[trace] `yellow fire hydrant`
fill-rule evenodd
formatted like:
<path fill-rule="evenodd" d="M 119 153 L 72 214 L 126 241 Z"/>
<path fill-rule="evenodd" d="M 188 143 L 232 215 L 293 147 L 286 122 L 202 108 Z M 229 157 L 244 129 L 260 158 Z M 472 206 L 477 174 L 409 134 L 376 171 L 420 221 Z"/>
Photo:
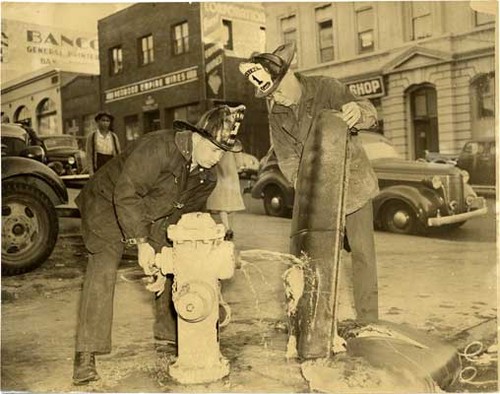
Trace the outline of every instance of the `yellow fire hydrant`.
<path fill-rule="evenodd" d="M 156 264 L 164 275 L 171 272 L 174 276 L 174 283 L 172 291 L 174 305 L 178 315 L 178 358 L 169 368 L 168 374 L 175 380 L 183 384 L 196 384 L 216 381 L 229 374 L 229 361 L 221 354 L 218 336 L 219 324 L 219 280 L 232 277 L 235 269 L 235 256 L 233 242 L 224 241 L 225 227 L 215 223 L 209 214 L 196 212 L 184 214 L 177 224 L 169 226 L 168 235 L 173 243 L 173 248 L 163 248 L 156 258 Z"/>

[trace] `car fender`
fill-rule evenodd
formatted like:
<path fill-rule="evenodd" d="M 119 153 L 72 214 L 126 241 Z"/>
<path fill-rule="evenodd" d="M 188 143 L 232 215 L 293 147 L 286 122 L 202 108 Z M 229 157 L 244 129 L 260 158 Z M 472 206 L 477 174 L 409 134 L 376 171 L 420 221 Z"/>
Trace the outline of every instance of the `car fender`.
<path fill-rule="evenodd" d="M 294 200 L 294 190 L 290 183 L 284 176 L 281 172 L 272 171 L 268 171 L 260 176 L 252 188 L 251 194 L 253 198 L 259 199 L 263 198 L 263 193 L 266 187 L 273 185 L 277 186 L 284 194 L 285 198 L 285 202 L 288 207 L 292 207 Z"/>
<path fill-rule="evenodd" d="M 428 188 L 418 188 L 406 185 L 395 185 L 382 189 L 373 201 L 374 217 L 378 223 L 380 220 L 380 215 L 383 211 L 385 204 L 392 200 L 396 200 L 404 202 L 413 209 L 419 221 L 426 226 L 427 218 L 436 216 L 438 209 L 442 206 L 443 202 L 438 193 Z"/>
<path fill-rule="evenodd" d="M 55 172 L 45 165 L 34 160 L 21 157 L 3 157 L 1 166 L 2 172 L 2 182 L 10 182 L 17 180 L 30 184 L 38 188 L 48 196 L 55 206 L 68 203 L 68 193 L 63 181 Z"/>

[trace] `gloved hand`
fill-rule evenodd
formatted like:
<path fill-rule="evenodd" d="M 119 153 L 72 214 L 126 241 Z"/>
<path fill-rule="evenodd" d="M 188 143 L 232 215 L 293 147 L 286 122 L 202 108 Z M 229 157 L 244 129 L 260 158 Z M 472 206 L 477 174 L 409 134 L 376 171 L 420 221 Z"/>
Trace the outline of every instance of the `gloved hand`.
<path fill-rule="evenodd" d="M 361 110 L 359 106 L 356 102 L 350 102 L 348 103 L 343 105 L 342 108 L 343 119 L 347 124 L 349 128 L 352 128 L 361 120 L 362 116 Z"/>
<path fill-rule="evenodd" d="M 154 265 L 155 261 L 155 251 L 153 247 L 147 242 L 137 243 L 138 251 L 138 263 L 144 271 L 145 275 L 154 275 L 159 269 Z"/>

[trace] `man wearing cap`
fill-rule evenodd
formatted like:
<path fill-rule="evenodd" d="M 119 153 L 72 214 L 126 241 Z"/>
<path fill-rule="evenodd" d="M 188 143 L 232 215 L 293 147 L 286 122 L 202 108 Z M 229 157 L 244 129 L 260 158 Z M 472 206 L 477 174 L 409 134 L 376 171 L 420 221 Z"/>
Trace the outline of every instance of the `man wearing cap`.
<path fill-rule="evenodd" d="M 220 159 L 224 151 L 239 152 L 242 144 L 235 138 L 246 107 L 220 106 L 207 111 L 195 125 L 182 121 L 174 121 L 174 130 L 162 130 L 146 134 L 134 142 L 93 176 L 76 199 L 82 218 L 82 234 L 89 257 L 81 298 L 76 340 L 73 381 L 74 385 L 84 385 L 99 378 L 95 364 L 95 353 L 110 353 L 114 287 L 118 268 L 125 247 L 136 245 L 138 250 L 138 262 L 147 276 L 155 274 L 154 258 L 163 246 L 168 246 L 167 228 L 178 221 L 182 214 L 202 210 L 216 183 L 216 174 L 213 167 Z M 170 291 L 172 283 L 167 281 L 165 291 L 155 299 L 155 316 L 154 335 L 156 339 L 165 340 L 176 343 L 176 319 Z"/>
<path fill-rule="evenodd" d="M 351 153 L 348 193 L 346 208 L 346 232 L 351 250 L 354 276 L 354 296 L 357 318 L 362 321 L 376 321 L 378 317 L 378 289 L 373 227 L 372 198 L 378 194 L 378 184 L 376 176 L 356 135 L 357 130 L 373 128 L 377 123 L 376 110 L 369 101 L 355 97 L 344 84 L 335 78 L 322 76 L 306 76 L 300 73 L 294 73 L 289 68 L 295 54 L 295 46 L 293 42 L 279 47 L 272 53 L 253 54 L 249 60 L 240 64 L 240 72 L 256 87 L 256 97 L 264 97 L 268 100 L 269 118 L 272 145 L 277 157 L 280 169 L 290 182 L 295 185 L 304 144 L 320 111 L 327 109 L 338 111 L 350 130 L 354 132 L 350 139 Z M 329 171 L 334 169 L 323 169 Z"/>
<path fill-rule="evenodd" d="M 91 176 L 108 161 L 121 152 L 118 136 L 111 130 L 111 124 L 114 118 L 109 112 L 102 111 L 97 113 L 94 119 L 97 125 L 97 130 L 93 131 L 87 136 L 86 147 L 87 168 Z"/>

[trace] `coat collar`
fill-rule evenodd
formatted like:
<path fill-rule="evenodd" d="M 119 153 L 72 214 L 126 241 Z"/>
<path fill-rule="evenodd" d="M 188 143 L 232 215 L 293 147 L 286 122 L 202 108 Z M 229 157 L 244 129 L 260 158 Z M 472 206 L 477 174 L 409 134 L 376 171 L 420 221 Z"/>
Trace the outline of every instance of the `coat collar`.
<path fill-rule="evenodd" d="M 312 104 L 316 94 L 315 89 L 312 88 L 312 84 L 308 77 L 300 73 L 296 72 L 294 75 L 296 76 L 300 83 L 302 88 L 302 95 L 299 101 L 299 106 L 304 105 L 309 114 L 311 107 L 312 109 Z M 271 110 L 274 113 L 287 113 L 291 110 L 289 108 L 275 103 Z"/>
<path fill-rule="evenodd" d="M 193 145 L 192 140 L 192 132 L 186 130 L 184 131 L 178 131 L 175 135 L 174 139 L 177 147 L 184 158 L 190 163 L 192 156 Z"/>

